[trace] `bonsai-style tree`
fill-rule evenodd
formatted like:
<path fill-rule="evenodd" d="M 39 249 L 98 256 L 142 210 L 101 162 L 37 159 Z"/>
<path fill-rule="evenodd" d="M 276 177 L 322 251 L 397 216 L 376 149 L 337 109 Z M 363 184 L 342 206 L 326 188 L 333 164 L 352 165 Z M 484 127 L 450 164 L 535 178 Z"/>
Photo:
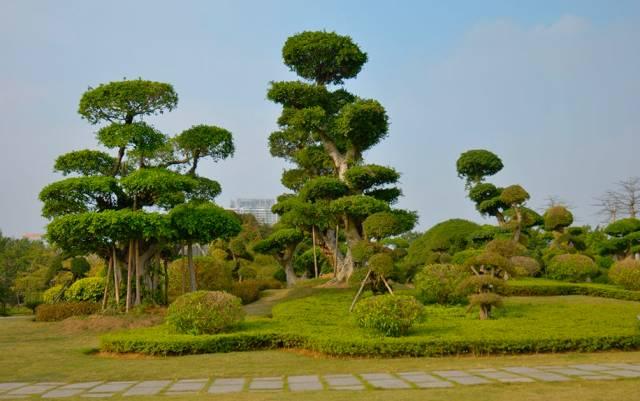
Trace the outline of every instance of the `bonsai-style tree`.
<path fill-rule="evenodd" d="M 267 95 L 269 99 L 284 106 L 278 122 L 280 129 L 269 136 L 271 154 L 296 164 L 295 168 L 284 172 L 282 182 L 296 193 L 316 177 L 333 178 L 333 181 L 317 181 L 306 190 L 303 201 L 310 203 L 321 202 L 323 211 L 329 211 L 332 216 L 323 223 L 336 219 L 336 226 L 327 224 L 325 229 L 317 229 L 325 254 L 332 259 L 337 267 L 337 281 L 347 281 L 353 271 L 354 263 L 352 253 L 353 246 L 364 238 L 363 222 L 371 214 L 390 210 L 390 206 L 400 195 L 400 190 L 393 186 L 398 180 L 398 173 L 387 167 L 364 164 L 363 154 L 386 137 L 388 130 L 388 118 L 385 110 L 377 100 L 360 98 L 334 85 L 341 85 L 346 79 L 355 78 L 368 58 L 349 37 L 327 32 L 302 32 L 287 39 L 282 51 L 284 63 L 303 80 L 272 83 Z M 340 250 L 338 230 L 343 227 L 347 248 L 346 256 Z M 333 188 L 343 192 L 336 198 Z M 312 235 L 316 229 L 312 223 Z"/>
<path fill-rule="evenodd" d="M 520 239 L 520 236 L 525 225 L 525 218 L 522 208 L 523 210 L 524 205 L 531 196 L 519 185 L 512 185 L 503 189 L 500 195 L 500 199 L 504 204 L 509 205 L 510 209 L 513 213 L 513 217 L 508 224 L 513 231 L 513 238 L 517 243 Z"/>
<path fill-rule="evenodd" d="M 504 279 L 514 274 L 513 268 L 509 260 L 495 251 L 485 250 L 485 251 L 466 260 L 464 264 L 472 270 L 473 276 L 467 279 L 461 284 L 462 288 L 473 293 L 469 296 L 470 308 L 477 306 L 480 311 L 479 319 L 484 320 L 490 318 L 492 308 L 501 306 L 502 299 L 499 293 L 504 285 Z"/>
<path fill-rule="evenodd" d="M 495 154 L 487 150 L 479 149 L 473 149 L 465 152 L 461 154 L 456 163 L 458 176 L 466 181 L 465 188 L 470 189 L 477 186 L 483 182 L 487 176 L 491 176 L 501 171 L 504 166 L 500 158 Z"/>
<path fill-rule="evenodd" d="M 605 232 L 610 238 L 601 245 L 600 253 L 606 255 L 614 255 L 615 258 L 620 259 L 631 257 L 640 253 L 640 220 L 633 218 L 624 218 L 610 224 L 605 228 Z"/>
<path fill-rule="evenodd" d="M 291 228 L 285 228 L 277 230 L 265 239 L 258 242 L 254 245 L 254 251 L 275 256 L 284 269 L 286 274 L 287 284 L 291 287 L 297 280 L 293 264 L 293 258 L 296 247 L 301 242 L 304 237 L 301 231 Z"/>
<path fill-rule="evenodd" d="M 191 233 L 186 217 L 171 220 L 167 212 L 186 202 L 198 202 L 205 209 L 204 202 L 211 202 L 220 191 L 220 185 L 212 180 L 197 176 L 196 169 L 200 158 L 208 157 L 218 160 L 231 156 L 233 152 L 231 134 L 223 129 L 211 126 L 196 126 L 171 139 L 144 121 L 144 118 L 173 110 L 176 106 L 178 97 L 170 84 L 156 82 L 136 80 L 108 83 L 88 90 L 81 98 L 79 110 L 80 115 L 92 124 L 105 124 L 97 131 L 97 139 L 103 147 L 117 151 L 115 156 L 97 150 L 81 150 L 62 155 L 56 160 L 55 169 L 68 177 L 45 187 L 40 194 L 43 204 L 43 215 L 52 220 L 48 227 L 48 239 L 63 250 L 68 257 L 94 253 L 108 261 L 108 281 L 113 273 L 115 300 L 119 304 L 119 290 L 122 279 L 121 265 L 126 265 L 127 277 L 126 311 L 132 304 L 139 304 L 146 295 L 153 299 L 153 293 L 158 290 L 151 261 L 160 257 L 170 247 L 177 247 L 184 242 L 208 239 Z M 201 213 L 199 208 L 188 208 L 188 212 Z M 224 235 L 223 231 L 213 231 L 211 235 Z"/>

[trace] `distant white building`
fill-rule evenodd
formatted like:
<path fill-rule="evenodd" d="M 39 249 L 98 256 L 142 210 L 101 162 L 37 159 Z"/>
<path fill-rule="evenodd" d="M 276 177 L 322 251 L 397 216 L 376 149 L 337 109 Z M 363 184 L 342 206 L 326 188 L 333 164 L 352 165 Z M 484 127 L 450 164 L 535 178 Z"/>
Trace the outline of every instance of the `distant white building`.
<path fill-rule="evenodd" d="M 240 198 L 231 201 L 230 209 L 240 214 L 252 214 L 261 224 L 272 225 L 278 221 L 278 215 L 272 213 L 271 208 L 277 202 L 273 199 Z"/>

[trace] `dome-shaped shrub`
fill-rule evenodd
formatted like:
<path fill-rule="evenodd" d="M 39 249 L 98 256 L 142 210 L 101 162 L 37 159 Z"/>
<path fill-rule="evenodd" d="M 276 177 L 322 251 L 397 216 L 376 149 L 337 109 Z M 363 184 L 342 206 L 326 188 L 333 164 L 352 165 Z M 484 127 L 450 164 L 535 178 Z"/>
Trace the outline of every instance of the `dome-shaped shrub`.
<path fill-rule="evenodd" d="M 88 301 L 95 302 L 103 298 L 105 280 L 104 278 L 98 277 L 90 277 L 78 280 L 75 282 L 66 290 L 65 295 L 66 300 L 79 302 Z"/>
<path fill-rule="evenodd" d="M 563 206 L 558 205 L 550 208 L 546 211 L 543 217 L 544 221 L 544 226 L 545 230 L 549 231 L 553 231 L 561 229 L 570 226 L 573 222 L 573 215 L 568 209 Z"/>
<path fill-rule="evenodd" d="M 363 300 L 357 304 L 354 311 L 357 323 L 361 328 L 372 329 L 385 336 L 390 336 L 395 337 L 407 334 L 411 326 L 421 317 L 423 310 L 423 306 L 413 297 L 387 294 L 368 298 Z"/>
<path fill-rule="evenodd" d="M 43 298 L 43 303 L 48 304 L 52 304 L 64 301 L 64 293 L 65 289 L 63 285 L 56 285 L 44 291 L 42 298 Z"/>
<path fill-rule="evenodd" d="M 585 255 L 575 254 L 564 254 L 553 257 L 547 267 L 547 276 L 552 279 L 577 282 L 581 281 L 585 281 L 596 276 L 599 272 L 597 266 L 593 260 Z"/>
<path fill-rule="evenodd" d="M 388 277 L 392 271 L 394 266 L 394 262 L 392 256 L 388 253 L 378 253 L 371 256 L 368 261 L 368 267 L 375 273 L 383 276 Z"/>
<path fill-rule="evenodd" d="M 217 291 L 195 291 L 178 297 L 169 307 L 167 313 L 166 321 L 169 327 L 174 331 L 179 333 L 199 335 L 200 334 L 211 334 L 223 331 L 239 323 L 243 320 L 245 313 L 241 305 L 241 299 L 225 292 Z"/>
<path fill-rule="evenodd" d="M 512 265 L 517 276 L 533 276 L 537 275 L 541 271 L 541 267 L 539 263 L 536 259 L 530 257 L 524 256 L 514 256 L 510 258 L 510 260 Z"/>
<path fill-rule="evenodd" d="M 417 298 L 422 302 L 426 304 L 434 303 L 445 304 L 460 304 L 466 302 L 466 295 L 458 290 L 459 285 L 470 275 L 470 270 L 463 266 L 448 264 L 432 264 L 424 267 L 414 278 L 414 283 L 418 293 Z"/>
<path fill-rule="evenodd" d="M 628 258 L 617 262 L 609 269 L 609 278 L 615 283 L 622 286 L 627 289 L 632 290 L 640 290 L 640 260 Z"/>

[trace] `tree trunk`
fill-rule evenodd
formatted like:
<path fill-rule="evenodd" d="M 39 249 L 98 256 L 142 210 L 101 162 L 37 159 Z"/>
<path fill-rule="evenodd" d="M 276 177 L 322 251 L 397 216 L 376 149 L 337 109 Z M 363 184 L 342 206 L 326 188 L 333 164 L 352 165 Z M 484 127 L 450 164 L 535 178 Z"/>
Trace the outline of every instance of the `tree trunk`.
<path fill-rule="evenodd" d="M 165 258 L 163 262 L 164 266 L 164 297 L 165 305 L 169 305 L 168 294 L 168 287 L 169 283 L 168 270 L 168 260 L 166 259 Z"/>
<path fill-rule="evenodd" d="M 133 244 L 133 240 L 130 240 L 129 245 L 128 257 L 127 276 L 127 283 L 126 302 L 125 311 L 127 312 L 130 310 L 132 294 L 132 290 L 131 286 L 132 282 L 133 266 L 133 250 L 134 246 Z"/>
<path fill-rule="evenodd" d="M 119 307 L 120 299 L 120 286 L 121 282 L 120 277 L 120 269 L 118 263 L 115 247 L 112 250 L 113 269 L 114 277 L 114 294 L 116 305 L 116 309 L 120 308 Z"/>
<path fill-rule="evenodd" d="M 142 271 L 139 248 L 139 240 L 135 240 L 135 282 L 136 286 L 135 295 L 135 305 L 141 305 L 141 281 Z"/>
<path fill-rule="evenodd" d="M 297 281 L 297 276 L 296 276 L 293 264 L 293 254 L 296 248 L 290 246 L 285 250 L 281 260 L 283 265 L 285 269 L 286 278 L 287 282 L 287 286 L 290 287 L 294 285 Z"/>
<path fill-rule="evenodd" d="M 113 262 L 114 262 L 112 257 L 109 257 L 108 264 L 108 270 L 106 276 L 105 284 L 102 303 L 102 310 L 103 312 L 106 308 L 107 303 L 108 299 L 108 295 L 110 279 L 113 268 Z"/>
<path fill-rule="evenodd" d="M 480 307 L 480 315 L 479 313 L 480 320 L 486 320 L 490 318 L 491 305 L 481 304 Z"/>
<path fill-rule="evenodd" d="M 193 249 L 192 244 L 190 241 L 187 246 L 188 259 L 188 263 L 190 279 L 190 287 L 192 292 L 197 290 L 196 275 L 195 268 L 193 262 Z"/>
<path fill-rule="evenodd" d="M 352 247 L 358 242 L 362 240 L 362 237 L 359 232 L 355 226 L 355 222 L 351 220 L 346 224 L 345 232 L 347 244 L 347 253 L 342 264 L 341 269 L 338 270 L 336 278 L 339 283 L 344 283 L 348 281 L 352 274 L 354 270 L 354 263 L 352 253 Z"/>
<path fill-rule="evenodd" d="M 316 243 L 315 226 L 312 226 L 312 242 L 313 250 L 314 266 L 315 278 L 318 278 L 319 275 L 317 262 L 316 247 Z"/>
<path fill-rule="evenodd" d="M 515 242 L 519 242 L 521 234 L 522 226 L 522 214 L 520 208 L 517 206 L 513 205 L 514 210 L 516 215 L 516 226 L 514 230 L 514 235 L 513 239 Z"/>

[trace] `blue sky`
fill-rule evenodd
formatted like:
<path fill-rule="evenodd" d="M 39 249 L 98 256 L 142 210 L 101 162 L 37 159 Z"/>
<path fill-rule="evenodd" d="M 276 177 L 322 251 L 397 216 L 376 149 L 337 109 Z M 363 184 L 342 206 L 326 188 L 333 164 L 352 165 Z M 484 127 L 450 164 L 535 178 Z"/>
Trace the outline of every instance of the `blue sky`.
<path fill-rule="evenodd" d="M 274 197 L 285 190 L 278 184 L 284 163 L 269 156 L 266 137 L 275 129 L 279 108 L 264 98 L 269 80 L 296 79 L 281 62 L 280 48 L 288 36 L 299 31 L 323 29 L 349 35 L 370 55 L 360 77 L 346 83 L 347 89 L 363 97 L 377 98 L 387 109 L 391 120 L 390 138 L 366 155 L 368 161 L 393 166 L 402 172 L 403 197 L 400 206 L 419 211 L 422 230 L 446 218 L 459 217 L 480 221 L 455 172 L 455 160 L 464 149 L 488 148 L 502 156 L 506 168 L 493 180 L 501 186 L 519 182 L 532 194 L 530 205 L 538 210 L 550 194 L 570 202 L 579 223 L 598 223 L 592 199 L 626 177 L 640 175 L 636 156 L 640 145 L 640 45 L 640 2 L 634 1 L 263 1 L 111 1 L 107 2 L 7 0 L 0 2 L 0 180 L 0 230 L 15 237 L 27 232 L 43 232 L 46 221 L 40 217 L 39 189 L 60 177 L 52 172 L 53 161 L 60 153 L 95 146 L 94 128 L 77 115 L 78 100 L 87 87 L 104 82 L 136 77 L 172 83 L 181 98 L 177 110 L 149 121 L 170 135 L 196 124 L 205 123 L 223 126 L 234 132 L 237 150 L 234 160 L 204 164 L 201 173 L 222 182 L 223 192 L 217 202 L 225 206 L 236 197 Z"/>

